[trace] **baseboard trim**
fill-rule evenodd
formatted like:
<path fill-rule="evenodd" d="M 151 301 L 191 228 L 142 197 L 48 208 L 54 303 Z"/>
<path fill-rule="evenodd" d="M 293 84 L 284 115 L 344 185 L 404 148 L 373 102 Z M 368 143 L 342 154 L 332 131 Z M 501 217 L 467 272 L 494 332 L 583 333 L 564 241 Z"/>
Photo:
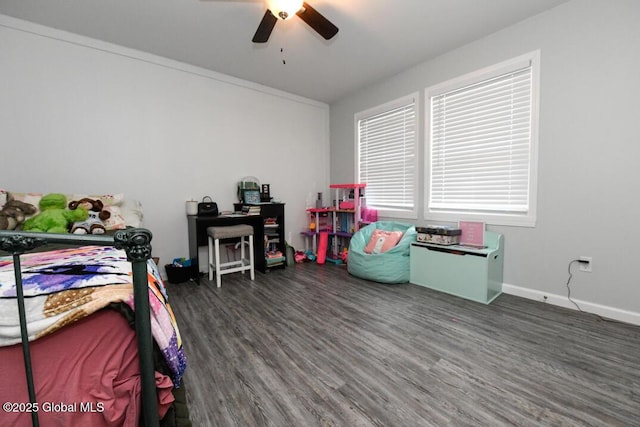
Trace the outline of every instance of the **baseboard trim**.
<path fill-rule="evenodd" d="M 577 310 L 576 306 L 569 300 L 567 296 L 559 295 L 521 287 L 505 283 L 503 283 L 502 289 L 503 293 L 546 303 L 570 309 Z M 572 298 L 580 307 L 582 311 L 595 314 L 606 318 L 640 326 L 640 313 L 629 311 Z"/>

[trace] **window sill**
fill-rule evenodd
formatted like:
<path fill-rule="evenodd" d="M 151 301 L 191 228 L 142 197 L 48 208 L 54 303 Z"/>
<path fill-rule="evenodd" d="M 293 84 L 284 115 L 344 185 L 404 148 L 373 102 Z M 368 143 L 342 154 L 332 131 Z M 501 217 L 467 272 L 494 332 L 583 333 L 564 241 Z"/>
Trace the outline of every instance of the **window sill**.
<path fill-rule="evenodd" d="M 464 221 L 477 221 L 486 223 L 488 225 L 503 226 L 536 227 L 536 219 L 534 215 L 514 214 L 471 213 L 459 211 L 431 211 L 425 210 L 424 220 L 451 222 Z"/>
<path fill-rule="evenodd" d="M 378 213 L 378 217 L 393 219 L 408 219 L 417 220 L 418 216 L 417 211 L 407 211 L 399 210 L 383 209 L 372 207 L 372 209 L 376 209 Z"/>

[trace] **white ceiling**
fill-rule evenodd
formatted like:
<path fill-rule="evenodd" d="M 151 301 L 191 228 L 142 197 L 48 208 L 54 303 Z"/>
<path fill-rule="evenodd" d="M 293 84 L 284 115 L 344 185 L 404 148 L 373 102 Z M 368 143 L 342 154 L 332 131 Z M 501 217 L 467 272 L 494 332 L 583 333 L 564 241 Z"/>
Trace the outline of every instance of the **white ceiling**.
<path fill-rule="evenodd" d="M 253 44 L 251 39 L 266 9 L 263 0 L 0 0 L 0 13 L 78 34 L 151 53 L 251 81 L 313 99 L 329 103 L 375 82 L 553 7 L 568 0 L 308 0 L 309 4 L 340 28 L 339 33 L 327 42 L 297 17 L 277 23 L 268 44 Z"/>

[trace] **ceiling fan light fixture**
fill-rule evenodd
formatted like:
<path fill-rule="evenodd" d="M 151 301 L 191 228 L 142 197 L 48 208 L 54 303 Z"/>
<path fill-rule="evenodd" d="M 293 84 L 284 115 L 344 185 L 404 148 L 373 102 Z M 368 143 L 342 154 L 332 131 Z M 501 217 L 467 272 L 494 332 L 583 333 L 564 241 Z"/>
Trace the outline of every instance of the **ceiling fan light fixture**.
<path fill-rule="evenodd" d="M 303 6 L 303 0 L 268 0 L 267 3 L 268 9 L 272 12 L 274 16 L 278 17 L 283 20 L 289 19 L 295 15 Z"/>
<path fill-rule="evenodd" d="M 284 20 L 296 15 L 326 40 L 333 38 L 338 33 L 338 27 L 337 27 L 309 4 L 300 0 L 265 0 L 267 9 L 252 39 L 253 43 L 266 43 L 269 39 L 271 33 L 279 19 Z"/>

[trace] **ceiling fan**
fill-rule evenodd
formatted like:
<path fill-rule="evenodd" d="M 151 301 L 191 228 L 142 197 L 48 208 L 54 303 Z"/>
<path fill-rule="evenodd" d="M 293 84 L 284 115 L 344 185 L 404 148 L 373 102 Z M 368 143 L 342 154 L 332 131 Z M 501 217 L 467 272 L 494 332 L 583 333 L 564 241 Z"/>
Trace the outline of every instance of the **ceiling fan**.
<path fill-rule="evenodd" d="M 267 42 L 273 29 L 279 18 L 283 20 L 289 19 L 295 14 L 324 38 L 328 40 L 337 34 L 338 28 L 316 10 L 307 3 L 303 1 L 293 0 L 269 0 L 267 3 L 268 7 L 260 23 L 252 40 L 255 43 L 263 43 Z"/>
<path fill-rule="evenodd" d="M 329 40 L 337 34 L 338 28 L 331 22 L 307 3 L 301 0 L 266 0 L 267 9 L 252 39 L 253 43 L 263 43 L 267 42 L 278 19 L 286 20 L 296 15 L 302 19 L 307 24 L 325 39 Z"/>

